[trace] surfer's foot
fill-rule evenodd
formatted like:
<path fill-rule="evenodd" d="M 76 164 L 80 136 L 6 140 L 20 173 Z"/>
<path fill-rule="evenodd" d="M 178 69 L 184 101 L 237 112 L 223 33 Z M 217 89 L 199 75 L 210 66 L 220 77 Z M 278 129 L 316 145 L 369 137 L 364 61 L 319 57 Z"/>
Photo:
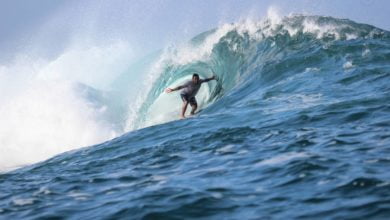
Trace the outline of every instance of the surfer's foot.
<path fill-rule="evenodd" d="M 181 114 L 180 119 L 185 119 L 186 118 L 183 114 L 182 116 Z"/>

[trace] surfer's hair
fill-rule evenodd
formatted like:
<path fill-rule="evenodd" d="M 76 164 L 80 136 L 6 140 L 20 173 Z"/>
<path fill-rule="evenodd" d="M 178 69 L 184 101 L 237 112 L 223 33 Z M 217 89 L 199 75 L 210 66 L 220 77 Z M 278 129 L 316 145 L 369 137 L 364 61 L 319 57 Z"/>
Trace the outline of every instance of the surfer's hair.
<path fill-rule="evenodd" d="M 195 78 L 199 78 L 199 75 L 196 73 L 195 72 L 192 76 L 192 78 L 197 77 Z"/>

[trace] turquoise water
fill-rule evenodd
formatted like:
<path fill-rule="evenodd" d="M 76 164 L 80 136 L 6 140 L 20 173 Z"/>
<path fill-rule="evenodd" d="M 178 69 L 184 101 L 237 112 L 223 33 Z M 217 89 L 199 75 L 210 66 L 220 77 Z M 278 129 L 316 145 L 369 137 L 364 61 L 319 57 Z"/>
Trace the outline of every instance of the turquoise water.
<path fill-rule="evenodd" d="M 97 105 L 112 102 L 107 120 L 117 121 L 117 127 L 126 127 L 132 131 L 104 143 L 61 154 L 45 161 L 0 175 L 0 219 L 189 219 L 193 218 L 218 219 L 388 219 L 390 215 L 390 109 L 390 33 L 371 26 L 329 17 L 305 16 L 290 16 L 278 21 L 269 20 L 225 25 L 197 36 L 185 47 L 168 49 L 141 61 L 137 68 L 140 72 L 149 70 L 152 76 L 129 117 L 124 104 L 92 90 L 85 96 Z M 217 76 L 219 80 L 204 86 L 197 97 L 203 110 L 198 116 L 182 120 L 177 120 L 180 101 L 178 94 L 164 94 L 163 90 L 186 79 L 193 72 L 198 72 L 202 77 Z M 126 84 L 126 77 L 122 76 L 111 95 L 123 93 L 121 83 Z"/>

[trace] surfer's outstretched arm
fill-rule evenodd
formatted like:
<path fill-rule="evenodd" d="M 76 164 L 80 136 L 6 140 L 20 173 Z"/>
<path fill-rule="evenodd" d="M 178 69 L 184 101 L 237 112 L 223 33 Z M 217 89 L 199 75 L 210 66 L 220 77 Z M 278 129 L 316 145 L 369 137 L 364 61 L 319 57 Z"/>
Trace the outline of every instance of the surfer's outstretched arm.
<path fill-rule="evenodd" d="M 179 90 L 185 88 L 185 86 L 179 86 L 175 88 L 170 89 L 172 88 L 168 88 L 164 91 L 167 93 L 171 93 L 171 92 Z"/>

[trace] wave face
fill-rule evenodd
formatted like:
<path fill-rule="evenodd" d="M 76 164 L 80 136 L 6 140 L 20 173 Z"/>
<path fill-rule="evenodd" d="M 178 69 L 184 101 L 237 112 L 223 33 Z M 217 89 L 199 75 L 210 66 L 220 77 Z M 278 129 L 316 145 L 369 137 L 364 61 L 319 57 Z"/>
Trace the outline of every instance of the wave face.
<path fill-rule="evenodd" d="M 228 24 L 196 36 L 189 44 L 167 49 L 139 63 L 147 74 L 142 91 L 132 103 L 127 102 L 129 113 L 124 116 L 126 123 L 122 126 L 133 131 L 101 144 L 62 154 L 43 162 L 0 175 L 0 217 L 5 219 L 22 218 L 133 218 L 138 219 L 239 218 L 313 219 L 322 218 L 385 218 L 389 216 L 390 176 L 388 171 L 390 146 L 390 33 L 371 26 L 329 17 L 309 16 L 291 16 L 287 17 Z M 203 77 L 218 76 L 218 80 L 203 86 L 197 97 L 203 111 L 197 117 L 174 121 L 178 116 L 181 103 L 177 94 L 163 94 L 164 88 L 182 83 L 193 72 L 197 72 Z M 134 79 L 122 75 L 112 84 L 122 93 L 121 86 Z"/>

